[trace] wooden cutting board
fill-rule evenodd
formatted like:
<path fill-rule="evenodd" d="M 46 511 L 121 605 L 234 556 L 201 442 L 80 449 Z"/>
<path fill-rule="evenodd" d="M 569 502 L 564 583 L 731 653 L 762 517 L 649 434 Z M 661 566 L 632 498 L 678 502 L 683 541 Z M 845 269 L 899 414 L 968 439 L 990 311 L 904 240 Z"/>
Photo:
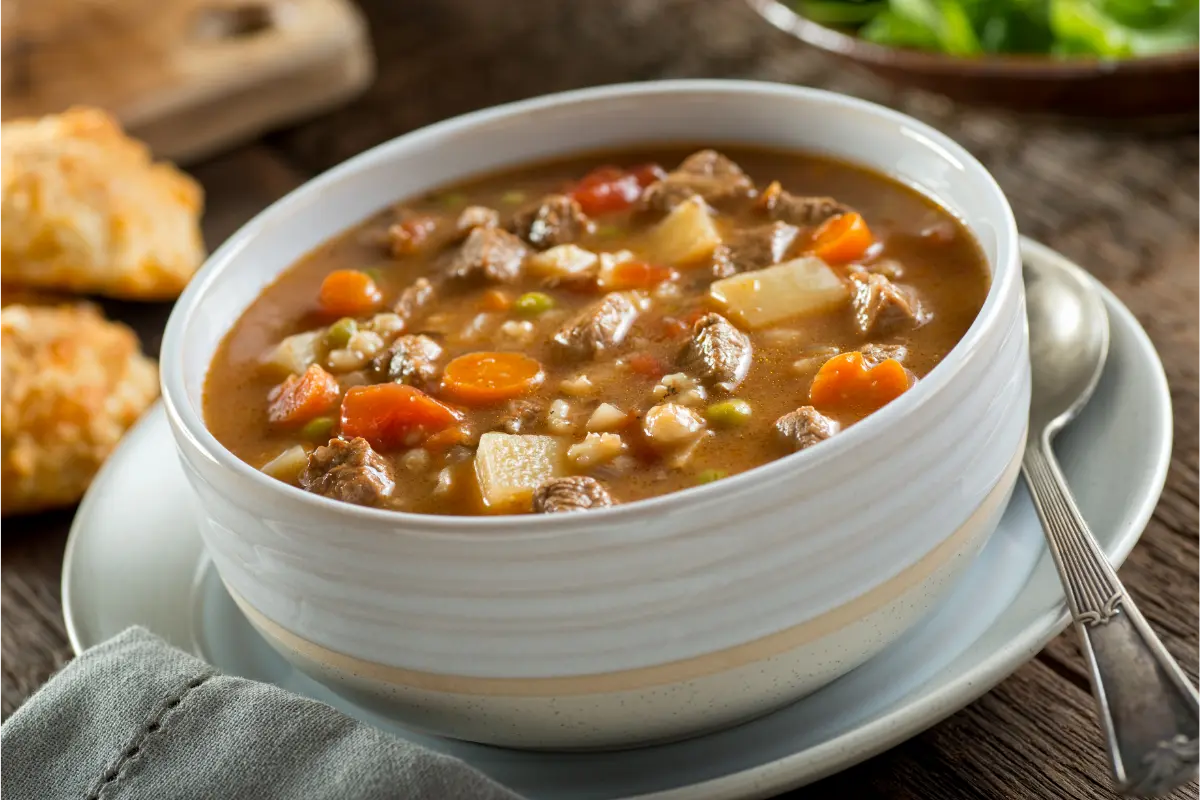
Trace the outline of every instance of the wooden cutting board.
<path fill-rule="evenodd" d="M 0 28 L 0 112 L 4 119 L 53 113 L 78 104 L 97 106 L 113 112 L 132 134 L 147 142 L 158 157 L 190 162 L 351 98 L 372 79 L 374 65 L 364 20 L 349 0 L 3 0 L 3 24 Z"/>

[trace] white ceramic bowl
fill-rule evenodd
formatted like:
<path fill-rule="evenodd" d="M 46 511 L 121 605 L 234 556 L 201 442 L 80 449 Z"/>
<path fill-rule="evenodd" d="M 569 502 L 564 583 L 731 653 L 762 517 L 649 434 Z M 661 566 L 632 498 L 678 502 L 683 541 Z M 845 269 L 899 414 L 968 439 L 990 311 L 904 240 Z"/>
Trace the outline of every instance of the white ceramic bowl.
<path fill-rule="evenodd" d="M 476 741 L 535 748 L 613 747 L 683 737 L 744 720 L 796 699 L 864 662 L 917 621 L 972 559 L 993 530 L 1015 481 L 1026 429 L 1030 384 L 1017 234 L 1010 208 L 996 183 L 976 160 L 945 136 L 899 113 L 847 97 L 783 85 L 718 81 L 682 81 L 616 86 L 562 94 L 469 114 L 386 142 L 311 181 L 259 215 L 213 255 L 177 304 L 161 352 L 163 393 L 182 462 L 197 495 L 201 531 L 221 577 L 257 629 L 299 668 L 336 690 L 425 730 Z M 762 145 L 831 154 L 875 168 L 917 188 L 963 219 L 985 251 L 994 279 L 984 307 L 962 342 L 916 388 L 828 443 L 722 481 L 646 501 L 577 515 L 465 518 L 395 513 L 335 502 L 276 482 L 235 458 L 204 428 L 201 400 L 204 376 L 221 336 L 265 285 L 310 249 L 395 200 L 484 171 L 589 149 L 674 141 Z"/>

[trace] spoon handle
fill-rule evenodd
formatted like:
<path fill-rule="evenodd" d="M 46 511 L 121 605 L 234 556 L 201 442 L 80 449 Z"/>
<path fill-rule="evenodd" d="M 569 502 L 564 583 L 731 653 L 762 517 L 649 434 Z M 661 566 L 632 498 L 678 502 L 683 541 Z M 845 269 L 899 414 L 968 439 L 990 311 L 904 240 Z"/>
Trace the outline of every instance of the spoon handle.
<path fill-rule="evenodd" d="M 1119 580 L 1079 512 L 1049 446 L 1049 435 L 1029 438 L 1023 460 L 1023 471 L 1062 581 L 1073 620 L 1090 667 L 1092 684 L 1117 789 L 1126 796 L 1159 796 L 1191 781 L 1197 773 L 1200 700 L 1189 680 L 1148 625 Z"/>

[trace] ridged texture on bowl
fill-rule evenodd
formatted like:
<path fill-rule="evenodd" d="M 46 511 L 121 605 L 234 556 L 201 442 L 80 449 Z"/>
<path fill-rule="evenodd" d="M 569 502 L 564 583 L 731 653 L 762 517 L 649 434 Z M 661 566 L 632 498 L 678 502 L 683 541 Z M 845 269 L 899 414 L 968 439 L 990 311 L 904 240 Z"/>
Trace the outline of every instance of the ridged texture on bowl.
<path fill-rule="evenodd" d="M 264 617 L 323 648 L 382 665 L 438 674 L 485 678 L 569 677 L 651 667 L 741 645 L 804 623 L 868 593 L 932 551 L 966 521 L 1000 483 L 1023 442 L 1029 397 L 1028 356 L 1015 229 L 1005 199 L 985 171 L 956 145 L 914 121 L 865 103 L 809 90 L 763 84 L 686 82 L 600 89 L 472 115 L 388 143 L 327 174 L 269 210 L 214 256 L 173 313 L 164 348 L 164 384 L 172 425 L 190 478 L 199 495 L 204 537 L 224 581 Z M 261 287 L 303 252 L 389 201 L 478 171 L 576 150 L 636 143 L 701 139 L 822 151 L 877 167 L 926 192 L 967 221 L 992 264 L 994 285 L 980 318 L 959 347 L 913 391 L 827 444 L 727 480 L 638 504 L 562 518 L 456 519 L 371 512 L 312 497 L 262 477 L 220 448 L 200 422 L 200 390 L 209 358 L 226 327 Z M 913 621 L 897 614 L 895 635 Z"/>

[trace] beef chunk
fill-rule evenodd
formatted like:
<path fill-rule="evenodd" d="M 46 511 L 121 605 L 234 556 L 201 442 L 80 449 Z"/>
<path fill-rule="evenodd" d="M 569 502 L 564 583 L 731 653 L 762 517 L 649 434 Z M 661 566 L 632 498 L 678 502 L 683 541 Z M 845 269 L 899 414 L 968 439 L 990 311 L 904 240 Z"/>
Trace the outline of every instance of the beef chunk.
<path fill-rule="evenodd" d="M 881 259 L 873 259 L 867 263 L 859 263 L 846 265 L 848 273 L 877 273 L 893 281 L 900 280 L 904 275 L 904 266 L 896 259 L 883 258 Z"/>
<path fill-rule="evenodd" d="M 709 313 L 695 323 L 691 340 L 684 348 L 680 356 L 680 363 L 685 371 L 693 375 L 709 388 L 732 392 L 744 379 L 751 364 L 752 346 L 749 337 L 734 326 L 719 314 Z"/>
<path fill-rule="evenodd" d="M 838 430 L 839 424 L 818 412 L 811 406 L 803 406 L 782 416 L 775 423 L 775 428 L 780 439 L 794 452 L 805 449 L 833 436 Z"/>
<path fill-rule="evenodd" d="M 506 407 L 501 422 L 503 429 L 510 434 L 526 433 L 533 429 L 542 416 L 544 408 L 543 403 L 532 399 L 516 399 L 510 401 Z"/>
<path fill-rule="evenodd" d="M 394 312 L 405 320 L 406 324 L 411 324 L 435 298 L 435 290 L 431 282 L 425 278 L 418 278 L 413 284 L 403 290 L 393 307 Z"/>
<path fill-rule="evenodd" d="M 452 257 L 445 271 L 448 277 L 456 279 L 467 279 L 483 277 L 489 280 L 505 283 L 515 282 L 520 276 L 523 259 L 527 253 L 527 249 L 522 241 L 510 233 L 498 228 L 477 227 L 473 229 Z"/>
<path fill-rule="evenodd" d="M 799 232 L 798 228 L 784 222 L 774 222 L 770 224 L 734 231 L 714 253 L 714 276 L 720 278 L 727 277 L 738 272 L 762 269 L 782 262 Z"/>
<path fill-rule="evenodd" d="M 628 332 L 638 313 L 638 309 L 626 295 L 614 291 L 586 309 L 573 319 L 567 322 L 552 338 L 552 345 L 559 357 L 569 360 L 581 360 L 593 357 L 620 344 Z"/>
<path fill-rule="evenodd" d="M 460 214 L 456 223 L 456 229 L 460 232 L 465 233 L 475 228 L 488 228 L 497 226 L 499 222 L 499 213 L 493 209 L 483 206 L 472 205 L 465 208 Z"/>
<path fill-rule="evenodd" d="M 904 345 L 871 343 L 859 348 L 865 361 L 872 366 L 891 358 L 901 363 L 907 355 L 907 349 Z"/>
<path fill-rule="evenodd" d="M 913 289 L 895 284 L 883 275 L 872 273 L 852 273 L 850 277 L 853 292 L 852 303 L 856 325 L 865 336 L 885 336 L 899 330 L 918 327 L 928 320 L 928 315 L 923 309 Z"/>
<path fill-rule="evenodd" d="M 758 201 L 759 207 L 763 209 L 771 219 L 803 227 L 816 226 L 835 216 L 851 212 L 851 208 L 830 197 L 821 197 L 795 196 L 782 189 L 778 182 L 774 182 L 763 192 Z"/>
<path fill-rule="evenodd" d="M 416 386 L 427 384 L 436 378 L 438 370 L 437 359 L 442 355 L 442 347 L 427 335 L 400 335 L 381 353 L 374 358 L 372 365 L 375 372 L 381 379 Z"/>
<path fill-rule="evenodd" d="M 668 211 L 693 196 L 698 196 L 711 205 L 720 205 L 728 201 L 751 197 L 754 192 L 753 183 L 737 164 L 714 150 L 702 150 L 690 156 L 682 162 L 678 168 L 648 187 L 641 198 L 641 206 L 646 209 Z"/>
<path fill-rule="evenodd" d="M 535 248 L 542 250 L 559 245 L 573 243 L 594 231 L 595 225 L 583 212 L 578 202 L 564 195 L 549 195 L 536 207 L 517 214 L 508 227 Z"/>
<path fill-rule="evenodd" d="M 391 495 L 394 489 L 394 480 L 390 463 L 372 449 L 365 439 L 357 438 L 350 441 L 339 439 L 331 440 L 328 445 L 316 448 L 310 456 L 306 467 L 300 477 L 300 485 L 308 491 L 331 498 L 361 505 L 377 505 L 382 499 Z"/>
<path fill-rule="evenodd" d="M 596 479 L 584 476 L 550 478 L 541 484 L 535 491 L 533 498 L 533 509 L 535 513 L 555 513 L 581 511 L 614 505 L 614 501 L 607 489 Z"/>

